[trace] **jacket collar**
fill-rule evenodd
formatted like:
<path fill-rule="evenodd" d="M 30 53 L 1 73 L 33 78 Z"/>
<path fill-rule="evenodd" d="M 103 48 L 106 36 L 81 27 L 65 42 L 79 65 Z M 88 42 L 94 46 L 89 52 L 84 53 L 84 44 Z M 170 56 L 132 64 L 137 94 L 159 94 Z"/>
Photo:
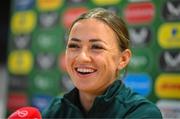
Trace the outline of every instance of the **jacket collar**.
<path fill-rule="evenodd" d="M 114 100 L 115 95 L 116 97 L 119 92 L 123 87 L 124 86 L 121 80 L 117 80 L 113 82 L 102 95 L 101 95 L 96 98 L 105 99 L 103 100 L 107 102 L 112 100 L 113 98 Z"/>
<path fill-rule="evenodd" d="M 119 92 L 124 86 L 124 85 L 121 80 L 117 80 L 113 82 L 106 90 L 102 95 L 96 97 L 96 99 L 102 99 L 107 102 L 108 101 L 112 100 Z M 79 104 L 79 92 L 77 88 L 75 88 L 68 93 L 64 95 L 65 99 L 66 99 L 75 104 L 75 105 L 78 104 Z"/>

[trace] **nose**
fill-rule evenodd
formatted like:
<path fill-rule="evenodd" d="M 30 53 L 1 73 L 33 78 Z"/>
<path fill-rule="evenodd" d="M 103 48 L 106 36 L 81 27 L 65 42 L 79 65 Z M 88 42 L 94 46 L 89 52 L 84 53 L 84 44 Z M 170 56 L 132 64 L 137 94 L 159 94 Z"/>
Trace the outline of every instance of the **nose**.
<path fill-rule="evenodd" d="M 90 62 L 91 60 L 91 58 L 87 50 L 83 50 L 78 54 L 77 59 L 79 62 Z"/>

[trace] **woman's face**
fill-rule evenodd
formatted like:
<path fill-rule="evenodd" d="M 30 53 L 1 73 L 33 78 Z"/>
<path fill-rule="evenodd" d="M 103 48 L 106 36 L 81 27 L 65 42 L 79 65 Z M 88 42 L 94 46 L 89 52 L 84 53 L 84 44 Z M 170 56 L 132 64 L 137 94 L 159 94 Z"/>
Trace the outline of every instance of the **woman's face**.
<path fill-rule="evenodd" d="M 75 23 L 70 32 L 66 51 L 66 67 L 69 74 L 74 84 L 80 91 L 84 91 L 95 94 L 99 94 L 103 92 L 116 78 L 116 74 L 118 69 L 118 66 L 121 60 L 121 52 L 119 51 L 118 44 L 114 31 L 107 25 L 103 22 L 95 19 L 85 19 L 79 21 Z"/>

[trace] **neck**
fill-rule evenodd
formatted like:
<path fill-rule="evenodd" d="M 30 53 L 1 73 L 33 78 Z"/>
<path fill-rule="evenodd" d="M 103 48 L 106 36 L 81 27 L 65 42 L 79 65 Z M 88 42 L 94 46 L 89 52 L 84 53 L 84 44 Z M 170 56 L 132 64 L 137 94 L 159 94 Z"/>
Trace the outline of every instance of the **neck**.
<path fill-rule="evenodd" d="M 80 101 L 85 110 L 85 111 L 89 111 L 91 108 L 97 95 L 90 94 L 85 92 L 80 91 L 79 93 L 80 97 Z"/>

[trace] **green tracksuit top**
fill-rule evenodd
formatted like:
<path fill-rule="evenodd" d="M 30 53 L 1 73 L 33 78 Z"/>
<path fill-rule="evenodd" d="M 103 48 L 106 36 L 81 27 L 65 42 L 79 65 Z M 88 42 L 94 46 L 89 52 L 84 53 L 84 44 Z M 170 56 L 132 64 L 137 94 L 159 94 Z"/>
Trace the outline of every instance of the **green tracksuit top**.
<path fill-rule="evenodd" d="M 43 114 L 43 118 L 95 118 L 135 118 L 140 119 L 144 118 L 155 119 L 161 119 L 162 117 L 160 110 L 152 103 L 142 96 L 141 96 L 136 93 L 132 92 L 132 90 L 126 87 L 120 80 L 116 80 L 112 85 L 108 87 L 105 93 L 100 96 L 96 97 L 96 98 L 92 107 L 89 111 L 90 112 L 85 112 L 80 102 L 79 97 L 78 91 L 75 87 L 73 90 L 66 94 L 62 97 L 56 97 L 51 103 L 48 107 L 48 108 L 44 110 Z"/>

